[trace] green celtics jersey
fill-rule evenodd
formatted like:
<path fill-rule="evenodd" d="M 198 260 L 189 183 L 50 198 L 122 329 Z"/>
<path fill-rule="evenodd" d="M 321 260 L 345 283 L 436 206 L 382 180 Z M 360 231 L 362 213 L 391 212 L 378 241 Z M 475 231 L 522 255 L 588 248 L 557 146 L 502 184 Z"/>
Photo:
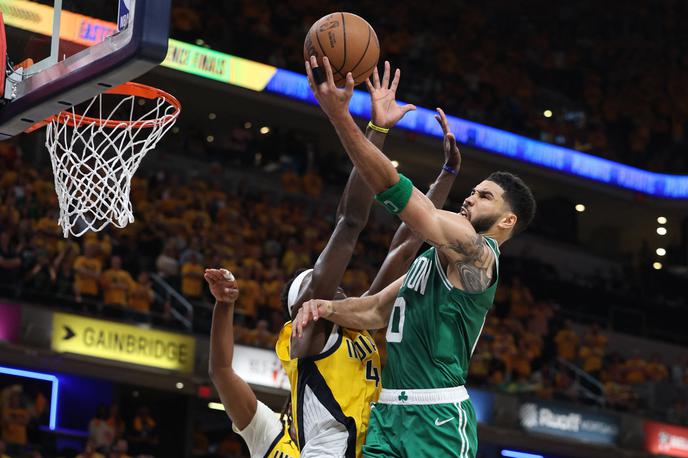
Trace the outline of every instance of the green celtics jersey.
<path fill-rule="evenodd" d="M 431 248 L 417 258 L 410 268 L 394 304 L 386 335 L 388 358 L 382 377 L 383 389 L 426 389 L 455 387 L 465 384 L 468 372 L 469 361 L 481 333 L 488 311 L 492 305 L 498 280 L 498 265 L 499 249 L 495 240 L 485 237 L 486 241 L 495 254 L 496 263 L 495 282 L 483 293 L 468 293 L 455 288 L 451 285 L 441 264 L 435 248 Z"/>

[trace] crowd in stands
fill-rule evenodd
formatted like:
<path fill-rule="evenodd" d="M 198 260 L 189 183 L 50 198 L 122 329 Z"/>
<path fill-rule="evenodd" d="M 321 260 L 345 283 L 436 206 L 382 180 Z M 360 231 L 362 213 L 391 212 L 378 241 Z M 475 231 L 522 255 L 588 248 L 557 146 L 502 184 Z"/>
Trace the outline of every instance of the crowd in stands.
<path fill-rule="evenodd" d="M 172 36 L 187 41 L 205 44 L 214 49 L 297 71 L 303 72 L 303 40 L 312 23 L 328 12 L 349 11 L 362 15 L 373 25 L 380 39 L 383 57 L 403 69 L 404 77 L 400 96 L 406 101 L 429 107 L 442 106 L 451 114 L 656 171 L 688 172 L 688 163 L 681 149 L 687 145 L 688 89 L 684 82 L 688 77 L 688 38 L 679 18 L 688 14 L 685 2 L 669 1 L 653 4 L 637 0 L 625 3 L 623 11 L 589 0 L 563 4 L 540 1 L 523 4 L 500 0 L 476 3 L 441 1 L 430 9 L 421 3 L 408 2 L 395 6 L 393 16 L 385 3 L 369 2 L 292 0 L 287 2 L 251 1 L 229 2 L 205 2 L 198 0 L 181 0 L 173 3 Z M 546 109 L 553 113 L 549 118 L 542 115 Z"/>
<path fill-rule="evenodd" d="M 680 152 L 688 145 L 688 57 L 688 35 L 680 20 L 688 14 L 686 2 L 672 0 L 656 3 L 633 0 L 620 9 L 590 0 L 562 3 L 539 0 L 525 4 L 502 0 L 477 2 L 441 0 L 428 9 L 424 3 L 407 2 L 396 6 L 391 16 L 387 4 L 371 1 L 315 0 L 208 2 L 200 0 L 174 0 L 171 33 L 174 38 L 303 73 L 303 40 L 311 25 L 324 14 L 346 10 L 360 15 L 370 22 L 380 39 L 382 57 L 403 69 L 404 77 L 400 95 L 404 101 L 427 107 L 442 106 L 453 115 L 655 171 L 670 173 L 688 172 L 688 158 Z M 86 0 L 65 0 L 63 8 L 112 21 L 117 11 Z M 50 5 L 50 0 L 37 0 Z"/>

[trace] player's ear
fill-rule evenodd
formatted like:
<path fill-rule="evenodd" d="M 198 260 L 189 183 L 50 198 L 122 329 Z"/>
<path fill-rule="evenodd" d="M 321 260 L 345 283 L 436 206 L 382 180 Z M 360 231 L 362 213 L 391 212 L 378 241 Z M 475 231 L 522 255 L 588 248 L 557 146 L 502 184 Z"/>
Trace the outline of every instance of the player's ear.
<path fill-rule="evenodd" d="M 505 230 L 513 230 L 517 222 L 517 216 L 512 212 L 506 212 L 501 218 L 498 223 L 498 227 Z"/>

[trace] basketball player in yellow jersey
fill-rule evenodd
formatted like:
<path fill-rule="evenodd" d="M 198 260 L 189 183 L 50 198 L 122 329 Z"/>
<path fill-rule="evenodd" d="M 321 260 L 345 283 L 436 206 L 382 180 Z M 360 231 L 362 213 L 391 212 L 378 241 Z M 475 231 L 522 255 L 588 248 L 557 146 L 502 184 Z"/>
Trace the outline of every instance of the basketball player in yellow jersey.
<path fill-rule="evenodd" d="M 379 356 L 371 335 L 366 331 L 356 331 L 335 326 L 323 320 L 307 327 L 304 332 L 304 339 L 291 339 L 291 323 L 287 322 L 280 335 L 276 349 L 291 382 L 292 414 L 302 457 L 348 457 L 361 456 L 361 448 L 365 440 L 371 403 L 377 400 L 380 388 L 380 369 Z M 296 316 L 303 302 L 317 296 L 321 290 L 329 297 L 344 298 L 344 294 L 338 286 L 352 254 L 358 234 L 364 225 L 372 200 L 372 195 L 355 173 L 351 178 L 340 203 L 337 220 L 338 224 L 327 246 L 312 269 L 300 272 L 284 287 L 282 301 L 290 317 Z M 397 73 L 390 85 L 389 66 L 385 67 L 382 83 L 376 71 L 369 86 L 372 102 L 373 120 L 369 128 L 379 132 L 393 126 L 404 114 L 404 108 L 398 107 L 394 99 L 400 75 Z M 402 226 L 395 235 L 387 257 L 370 290 L 371 294 L 381 290 L 406 271 L 421 243 L 406 227 Z M 445 140 L 445 167 L 428 194 L 436 205 L 443 206 L 460 164 L 460 156 L 453 135 Z M 354 236 L 343 237 L 339 223 L 347 218 L 364 221 Z M 438 122 L 443 114 L 439 109 Z"/>
<path fill-rule="evenodd" d="M 236 282 L 231 273 L 223 269 L 206 269 L 204 276 L 216 301 L 213 314 L 210 343 L 209 374 L 217 390 L 234 429 L 245 441 L 249 449 L 251 458 L 299 458 L 299 450 L 290 435 L 288 422 L 282 422 L 270 408 L 258 400 L 248 384 L 233 371 L 232 366 L 234 345 L 233 324 L 234 305 L 239 295 Z"/>

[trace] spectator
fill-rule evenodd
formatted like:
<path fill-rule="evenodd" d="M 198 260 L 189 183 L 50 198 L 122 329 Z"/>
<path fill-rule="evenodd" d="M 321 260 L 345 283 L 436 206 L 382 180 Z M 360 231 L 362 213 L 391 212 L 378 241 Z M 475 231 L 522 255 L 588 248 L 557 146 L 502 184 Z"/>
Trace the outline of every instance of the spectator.
<path fill-rule="evenodd" d="M 0 234 L 0 280 L 2 288 L 14 291 L 21 274 L 21 266 L 22 264 L 20 254 L 22 250 L 22 246 L 13 241 L 9 231 L 3 230 Z"/>
<path fill-rule="evenodd" d="M 150 414 L 150 410 L 145 405 L 139 408 L 132 425 L 132 430 L 129 441 L 132 446 L 132 450 L 135 450 L 135 454 L 145 454 L 154 455 L 158 443 L 157 424 Z"/>
<path fill-rule="evenodd" d="M 305 194 L 313 198 L 318 198 L 321 196 L 323 183 L 319 175 L 315 170 L 311 168 L 306 173 L 303 178 L 303 186 Z"/>
<path fill-rule="evenodd" d="M 111 450 L 107 458 L 131 458 L 127 453 L 128 449 L 128 445 L 126 440 L 120 438 L 116 441 Z"/>
<path fill-rule="evenodd" d="M 156 265 L 157 273 L 163 278 L 174 283 L 177 282 L 179 274 L 179 263 L 176 256 L 176 248 L 173 240 L 169 240 L 166 244 L 162 252 L 158 257 L 156 261 Z"/>
<path fill-rule="evenodd" d="M 103 301 L 105 305 L 120 308 L 125 308 L 128 304 L 128 295 L 133 287 L 134 281 L 129 273 L 122 269 L 120 256 L 112 256 L 110 263 L 110 268 L 104 271 L 100 277 L 100 281 L 103 291 Z"/>
<path fill-rule="evenodd" d="M 250 345 L 269 349 L 274 348 L 277 339 L 275 334 L 270 332 L 269 325 L 266 320 L 258 320 L 255 330 L 251 331 L 246 338 L 246 343 Z"/>
<path fill-rule="evenodd" d="M 28 410 L 24 405 L 21 397 L 22 391 L 21 386 L 17 385 L 7 390 L 7 402 L 2 411 L 2 440 L 5 442 L 7 450 L 11 455 L 20 454 L 25 450 L 27 443 L 27 425 L 30 420 L 30 415 Z"/>
<path fill-rule="evenodd" d="M 188 299 L 194 301 L 198 301 L 202 298 L 204 285 L 203 277 L 204 273 L 204 267 L 201 265 L 202 259 L 199 253 L 191 252 L 186 257 L 187 261 L 181 266 L 182 283 L 181 290 L 183 295 Z"/>
<path fill-rule="evenodd" d="M 89 443 L 92 443 L 95 451 L 103 454 L 107 452 L 112 444 L 115 437 L 115 429 L 108 421 L 108 413 L 105 405 L 100 405 L 97 410 L 96 416 L 91 419 L 89 423 Z"/>
<path fill-rule="evenodd" d="M 75 458 L 105 458 L 105 456 L 100 453 L 96 452 L 96 447 L 93 441 L 89 439 L 86 444 L 83 452 Z"/>
<path fill-rule="evenodd" d="M 140 272 L 137 281 L 133 285 L 130 293 L 128 305 L 133 318 L 138 321 L 144 321 L 148 320 L 151 306 L 154 302 L 155 296 L 149 276 L 147 272 Z"/>
<path fill-rule="evenodd" d="M 119 407 L 117 404 L 111 404 L 108 417 L 107 422 L 114 432 L 114 436 L 116 439 L 120 439 L 124 437 L 126 426 L 124 421 L 121 417 Z"/>
<path fill-rule="evenodd" d="M 77 302 L 82 302 L 84 297 L 93 300 L 97 299 L 99 292 L 99 288 L 98 284 L 102 268 L 102 262 L 98 255 L 98 245 L 94 243 L 85 243 L 84 255 L 76 258 L 74 262 L 74 294 Z"/>
<path fill-rule="evenodd" d="M 523 285 L 519 277 L 515 276 L 512 280 L 512 283 L 509 290 L 510 315 L 518 319 L 523 319 L 528 316 L 531 311 L 534 302 L 532 294 L 529 288 Z"/>
<path fill-rule="evenodd" d="M 566 320 L 563 327 L 557 333 L 554 340 L 557 348 L 557 355 L 562 358 L 568 361 L 572 361 L 576 358 L 579 339 L 578 336 L 573 328 L 570 320 Z"/>

